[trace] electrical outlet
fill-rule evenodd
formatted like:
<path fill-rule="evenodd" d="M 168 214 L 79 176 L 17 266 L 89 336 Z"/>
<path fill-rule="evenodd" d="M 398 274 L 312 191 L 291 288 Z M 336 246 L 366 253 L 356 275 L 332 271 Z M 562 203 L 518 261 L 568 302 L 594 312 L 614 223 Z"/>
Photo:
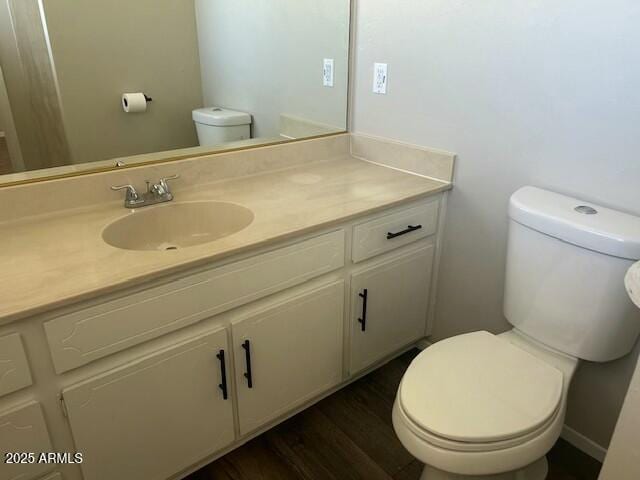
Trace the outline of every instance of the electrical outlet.
<path fill-rule="evenodd" d="M 324 59 L 323 68 L 323 86 L 328 87 L 334 87 L 334 59 Z"/>
<path fill-rule="evenodd" d="M 374 63 L 374 69 L 373 92 L 377 94 L 387 94 L 388 72 L 388 67 L 386 63 Z"/>

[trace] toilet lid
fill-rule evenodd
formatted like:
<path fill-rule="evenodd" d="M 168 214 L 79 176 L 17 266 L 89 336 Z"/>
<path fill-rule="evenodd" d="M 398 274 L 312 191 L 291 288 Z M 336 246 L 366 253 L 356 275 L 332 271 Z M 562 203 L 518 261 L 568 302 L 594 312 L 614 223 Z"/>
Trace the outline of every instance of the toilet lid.
<path fill-rule="evenodd" d="M 474 332 L 445 340 L 432 345 L 416 357 L 404 375 L 398 394 L 401 405 L 407 416 L 421 428 L 436 435 L 455 441 L 484 443 L 520 437 L 540 427 L 554 415 L 560 404 L 563 392 L 563 376 L 561 371 L 507 341 L 487 332 Z"/>

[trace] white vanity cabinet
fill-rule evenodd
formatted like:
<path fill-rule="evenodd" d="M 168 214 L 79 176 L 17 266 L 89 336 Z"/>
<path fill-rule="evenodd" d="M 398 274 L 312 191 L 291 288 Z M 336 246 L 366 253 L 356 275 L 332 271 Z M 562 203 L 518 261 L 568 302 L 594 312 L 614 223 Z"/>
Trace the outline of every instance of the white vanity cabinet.
<path fill-rule="evenodd" d="M 412 250 L 400 256 L 391 258 L 364 268 L 353 273 L 351 279 L 351 374 L 356 373 L 413 341 L 417 341 L 425 336 L 434 248 L 431 243 Z"/>
<path fill-rule="evenodd" d="M 25 480 L 60 471 L 66 480 L 176 480 L 373 368 L 426 337 L 442 195 L 437 195 L 328 227 L 325 231 L 288 239 L 281 244 L 266 247 L 167 278 L 49 312 L 0 333 L 0 359 L 12 373 L 0 381 L 0 445 L 4 450 L 82 452 L 84 461 L 80 466 L 24 466 Z M 29 356 L 40 344 L 49 346 L 51 358 Z M 27 343 L 39 330 L 41 337 L 35 348 Z M 0 463 L 0 480 L 16 478 L 7 474 Z M 53 441 L 49 441 L 46 425 L 50 425 Z"/>
<path fill-rule="evenodd" d="M 249 433 L 337 385 L 342 381 L 344 282 L 340 281 L 313 290 L 233 322 L 232 331 L 236 371 L 236 380 L 240 430 L 241 435 Z"/>
<path fill-rule="evenodd" d="M 168 478 L 234 441 L 234 418 L 227 371 L 227 399 L 220 385 L 224 386 L 222 352 L 228 369 L 228 345 L 226 328 L 201 336 L 63 390 L 63 397 L 76 448 L 85 455 L 81 467 L 85 480 L 160 480 Z"/>

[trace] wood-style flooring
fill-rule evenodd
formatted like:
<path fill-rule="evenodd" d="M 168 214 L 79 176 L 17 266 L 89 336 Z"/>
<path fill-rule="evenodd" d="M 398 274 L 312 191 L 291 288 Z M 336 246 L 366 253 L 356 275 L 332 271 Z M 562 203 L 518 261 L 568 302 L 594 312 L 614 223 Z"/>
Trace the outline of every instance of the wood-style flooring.
<path fill-rule="evenodd" d="M 391 422 L 391 411 L 397 387 L 412 358 L 420 352 L 413 350 L 320 402 L 189 476 L 188 480 L 418 480 L 423 466 L 405 450 L 396 437 Z M 560 439 L 548 456 L 550 471 L 547 480 L 596 480 L 600 469 L 600 463 Z"/>
<path fill-rule="evenodd" d="M 0 175 L 10 173 L 12 173 L 12 166 L 9 155 L 9 152 L 5 137 L 0 137 Z"/>

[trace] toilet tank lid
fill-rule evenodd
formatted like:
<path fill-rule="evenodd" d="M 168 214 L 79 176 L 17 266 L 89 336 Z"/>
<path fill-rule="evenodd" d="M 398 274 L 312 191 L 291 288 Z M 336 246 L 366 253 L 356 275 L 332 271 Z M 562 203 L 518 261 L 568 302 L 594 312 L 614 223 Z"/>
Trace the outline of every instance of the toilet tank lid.
<path fill-rule="evenodd" d="M 570 197 L 531 186 L 527 186 L 518 190 L 510 198 L 509 215 L 512 220 L 540 232 L 578 246 L 605 254 L 632 260 L 640 260 L 640 217 L 635 216 Z"/>
<path fill-rule="evenodd" d="M 229 126 L 250 125 L 252 122 L 251 116 L 247 113 L 230 110 L 217 107 L 209 107 L 193 110 L 193 120 L 197 123 L 214 126 Z"/>

